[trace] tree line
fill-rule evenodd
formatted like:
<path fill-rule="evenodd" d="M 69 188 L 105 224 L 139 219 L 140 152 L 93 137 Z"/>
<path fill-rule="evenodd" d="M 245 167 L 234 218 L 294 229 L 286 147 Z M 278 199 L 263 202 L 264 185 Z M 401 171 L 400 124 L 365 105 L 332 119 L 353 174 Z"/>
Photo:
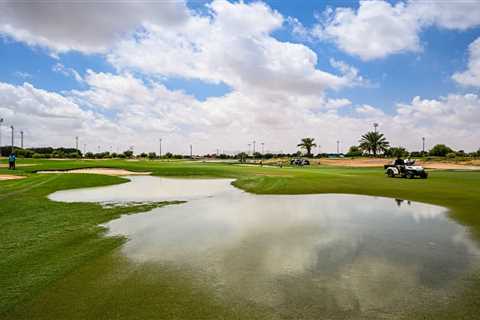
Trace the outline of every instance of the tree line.
<path fill-rule="evenodd" d="M 456 151 L 444 144 L 437 144 L 427 151 L 413 151 L 409 152 L 406 148 L 400 146 L 392 147 L 382 132 L 370 131 L 361 136 L 359 140 L 359 144 L 350 147 L 348 152 L 344 156 L 350 157 L 371 156 L 376 157 L 381 155 L 383 157 L 420 157 L 431 156 L 452 158 L 459 157 L 480 157 L 480 148 L 474 152 L 467 153 L 463 150 L 458 150 Z M 305 152 L 305 157 L 313 157 L 311 150 L 317 146 L 314 138 L 303 138 L 297 146 L 298 147 Z M 317 157 L 324 155 L 322 154 L 318 154 Z"/>

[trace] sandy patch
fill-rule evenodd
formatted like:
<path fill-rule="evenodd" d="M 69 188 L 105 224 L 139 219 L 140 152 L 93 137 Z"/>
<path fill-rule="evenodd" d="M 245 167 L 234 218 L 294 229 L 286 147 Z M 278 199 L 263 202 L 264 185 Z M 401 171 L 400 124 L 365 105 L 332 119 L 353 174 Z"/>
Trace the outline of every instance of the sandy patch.
<path fill-rule="evenodd" d="M 314 159 L 312 164 L 328 165 L 337 166 L 360 167 L 384 167 L 382 166 L 391 162 L 391 159 L 380 159 L 376 158 L 370 159 L 357 159 L 341 158 L 339 159 Z"/>
<path fill-rule="evenodd" d="M 78 169 L 62 171 L 40 171 L 36 172 L 41 174 L 48 173 L 79 173 L 94 174 L 98 174 L 114 176 L 118 176 L 139 175 L 148 175 L 152 173 L 150 172 L 136 172 L 123 169 L 98 168 L 87 168 L 83 169 Z"/>
<path fill-rule="evenodd" d="M 416 164 L 424 167 L 428 169 L 434 169 L 455 170 L 480 170 L 480 166 L 471 165 L 457 164 L 452 163 L 432 162 L 426 162 L 418 161 Z"/>
<path fill-rule="evenodd" d="M 383 165 L 391 163 L 394 159 L 389 159 L 375 158 L 367 159 L 363 158 L 359 159 L 352 159 L 345 158 L 341 159 L 312 159 L 313 164 L 328 165 L 337 166 L 360 167 L 383 167 Z M 425 161 L 417 160 L 416 164 L 424 167 L 427 169 L 457 170 L 480 170 L 480 166 L 475 165 L 475 160 L 468 163 L 453 163 L 430 161 Z"/>
<path fill-rule="evenodd" d="M 22 179 L 27 177 L 25 176 L 11 175 L 1 174 L 0 175 L 0 181 L 7 180 L 9 180 Z"/>

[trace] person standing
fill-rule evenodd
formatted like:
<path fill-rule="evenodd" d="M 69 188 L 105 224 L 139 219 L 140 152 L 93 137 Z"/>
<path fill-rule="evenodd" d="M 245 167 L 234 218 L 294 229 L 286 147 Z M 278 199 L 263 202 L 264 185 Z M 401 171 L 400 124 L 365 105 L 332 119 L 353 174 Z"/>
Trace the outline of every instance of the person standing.
<path fill-rule="evenodd" d="M 9 165 L 9 169 L 11 170 L 15 170 L 15 167 L 16 157 L 14 153 L 11 153 L 8 159 Z"/>

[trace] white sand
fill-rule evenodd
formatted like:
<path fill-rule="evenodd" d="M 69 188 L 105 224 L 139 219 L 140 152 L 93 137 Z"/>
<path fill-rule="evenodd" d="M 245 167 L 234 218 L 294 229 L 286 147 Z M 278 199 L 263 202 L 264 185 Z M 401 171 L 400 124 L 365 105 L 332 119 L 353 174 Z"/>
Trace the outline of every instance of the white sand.
<path fill-rule="evenodd" d="M 5 180 L 9 180 L 22 179 L 27 177 L 24 176 L 12 175 L 0 174 L 0 181 Z"/>

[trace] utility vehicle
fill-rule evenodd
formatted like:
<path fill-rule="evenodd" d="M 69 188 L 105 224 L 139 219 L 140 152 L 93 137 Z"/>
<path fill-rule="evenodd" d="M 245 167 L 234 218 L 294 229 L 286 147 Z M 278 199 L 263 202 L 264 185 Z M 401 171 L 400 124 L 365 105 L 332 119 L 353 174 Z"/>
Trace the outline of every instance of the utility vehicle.
<path fill-rule="evenodd" d="M 411 179 L 418 177 L 425 179 L 428 177 L 428 174 L 422 166 L 415 166 L 415 160 L 406 160 L 398 159 L 389 164 L 384 165 L 385 174 L 390 177 L 399 177 Z"/>

